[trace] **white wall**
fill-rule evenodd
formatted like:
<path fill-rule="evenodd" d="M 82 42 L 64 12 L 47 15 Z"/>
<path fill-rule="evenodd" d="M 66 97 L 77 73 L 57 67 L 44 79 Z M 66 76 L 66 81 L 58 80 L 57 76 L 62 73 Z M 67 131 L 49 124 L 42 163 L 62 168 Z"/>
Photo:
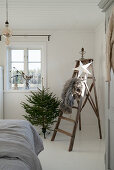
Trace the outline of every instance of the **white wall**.
<path fill-rule="evenodd" d="M 94 36 L 92 32 L 85 32 L 67 31 L 56 31 L 52 36 L 51 40 L 48 44 L 47 50 L 48 58 L 48 87 L 53 91 L 59 96 L 61 95 L 61 92 L 64 84 L 66 80 L 67 80 L 72 77 L 73 70 L 72 70 L 75 66 L 75 60 L 80 58 L 81 56 L 79 53 L 79 52 L 83 46 L 84 47 L 86 51 L 86 53 L 85 57 L 92 57 L 93 59 L 94 53 Z"/>
<path fill-rule="evenodd" d="M 73 72 L 72 68 L 74 68 L 75 64 L 75 60 L 80 58 L 80 56 L 79 51 L 80 51 L 82 47 L 84 47 L 86 51 L 86 53 L 85 57 L 88 58 L 92 58 L 97 59 L 96 64 L 96 70 L 98 66 L 97 65 L 98 63 L 99 53 L 96 54 L 95 45 L 95 38 L 96 40 L 96 44 L 98 44 L 97 40 L 97 36 L 100 38 L 97 32 L 96 33 L 96 37 L 94 32 L 88 31 L 54 31 L 53 33 L 52 31 L 51 41 L 47 43 L 47 84 L 51 91 L 52 91 L 59 97 L 60 97 L 64 83 L 70 78 L 71 78 Z M 20 103 L 21 101 L 25 100 L 25 94 L 28 94 L 26 93 L 14 93 L 4 92 L 4 117 L 9 119 L 9 118 L 13 119 L 14 118 L 21 119 L 24 112 L 23 108 L 21 108 Z M 82 124 L 91 125 L 95 125 L 97 124 L 97 120 L 94 113 L 89 104 L 87 104 L 83 111 L 82 116 Z M 0 60 L 0 65 L 3 65 L 5 69 L 5 50 L 3 50 L 3 45 L 1 45 Z M 98 93 L 99 97 L 99 105 L 101 104 L 100 99 L 101 98 L 103 97 L 101 93 Z M 99 79 L 98 73 L 96 72 L 95 72 L 98 79 Z M 97 45 L 96 48 L 98 51 L 100 50 Z M 97 86 L 99 86 L 99 81 L 97 81 Z M 101 111 L 103 109 L 102 105 L 101 107 Z"/>

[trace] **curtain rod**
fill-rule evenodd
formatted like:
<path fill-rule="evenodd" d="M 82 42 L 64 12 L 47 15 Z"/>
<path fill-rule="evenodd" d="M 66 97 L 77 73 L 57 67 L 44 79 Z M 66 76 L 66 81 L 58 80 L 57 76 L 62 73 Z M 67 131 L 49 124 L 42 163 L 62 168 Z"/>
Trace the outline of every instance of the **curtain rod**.
<path fill-rule="evenodd" d="M 48 37 L 48 41 L 50 41 L 50 39 L 51 35 L 36 35 L 38 34 L 34 35 L 36 34 L 32 35 L 33 34 L 27 35 L 23 35 L 19 34 L 21 35 L 15 35 L 15 34 L 11 36 L 13 36 L 17 37 L 15 36 L 19 37 L 20 36 L 25 36 L 23 37 L 27 36 L 25 37 L 29 36 L 27 37 L 32 36 L 30 37 L 34 36 L 39 37 L 37 36 L 41 36 L 44 37 L 42 36 Z M 1 36 L 0 34 L 0 42 L 1 40 L 2 34 Z"/>

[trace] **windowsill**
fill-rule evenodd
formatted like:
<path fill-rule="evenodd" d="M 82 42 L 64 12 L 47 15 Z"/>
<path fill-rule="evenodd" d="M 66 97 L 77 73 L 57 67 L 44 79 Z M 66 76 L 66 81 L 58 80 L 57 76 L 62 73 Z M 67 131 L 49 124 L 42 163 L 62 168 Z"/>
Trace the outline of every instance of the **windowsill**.
<path fill-rule="evenodd" d="M 39 91 L 36 89 L 31 89 L 25 90 L 27 89 L 23 90 L 25 89 L 21 90 L 14 90 L 10 89 L 12 90 L 5 90 L 2 92 L 7 93 L 30 93 L 31 91 L 35 92 Z"/>

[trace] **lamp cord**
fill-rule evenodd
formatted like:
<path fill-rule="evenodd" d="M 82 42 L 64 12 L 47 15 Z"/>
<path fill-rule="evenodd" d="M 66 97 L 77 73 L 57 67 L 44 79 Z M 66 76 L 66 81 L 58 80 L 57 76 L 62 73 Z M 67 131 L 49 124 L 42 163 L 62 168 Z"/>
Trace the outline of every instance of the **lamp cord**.
<path fill-rule="evenodd" d="M 6 21 L 8 21 L 8 0 L 6 0 Z"/>

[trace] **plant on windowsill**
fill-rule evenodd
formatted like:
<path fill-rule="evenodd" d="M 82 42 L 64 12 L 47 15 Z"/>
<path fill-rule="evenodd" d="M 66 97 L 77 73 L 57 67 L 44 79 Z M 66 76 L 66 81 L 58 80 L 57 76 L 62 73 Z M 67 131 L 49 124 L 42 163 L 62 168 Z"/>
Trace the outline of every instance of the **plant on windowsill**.
<path fill-rule="evenodd" d="M 51 92 L 47 89 L 43 87 L 41 91 L 39 88 L 37 92 L 31 92 L 31 95 L 27 96 L 26 95 L 27 100 L 27 104 L 26 102 L 22 102 L 21 104 L 24 109 L 25 109 L 26 113 L 24 116 L 24 117 L 34 125 L 39 125 L 42 129 L 43 135 L 44 133 L 44 138 L 46 138 L 45 133 L 46 135 L 47 130 L 51 130 L 51 125 L 57 120 L 55 120 L 59 114 L 59 110 L 60 100 Z"/>

